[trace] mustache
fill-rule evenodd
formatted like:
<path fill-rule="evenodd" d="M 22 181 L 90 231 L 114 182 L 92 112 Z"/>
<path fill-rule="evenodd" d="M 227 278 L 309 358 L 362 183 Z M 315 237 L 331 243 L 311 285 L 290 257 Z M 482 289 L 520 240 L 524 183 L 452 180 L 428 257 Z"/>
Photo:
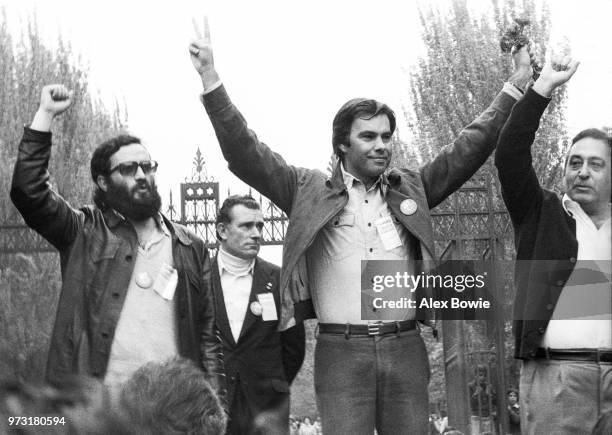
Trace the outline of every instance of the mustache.
<path fill-rule="evenodd" d="M 132 187 L 130 193 L 133 193 L 139 189 L 145 188 L 150 192 L 152 192 L 153 188 L 152 184 L 148 182 L 148 180 L 144 179 L 138 181 L 137 184 Z"/>

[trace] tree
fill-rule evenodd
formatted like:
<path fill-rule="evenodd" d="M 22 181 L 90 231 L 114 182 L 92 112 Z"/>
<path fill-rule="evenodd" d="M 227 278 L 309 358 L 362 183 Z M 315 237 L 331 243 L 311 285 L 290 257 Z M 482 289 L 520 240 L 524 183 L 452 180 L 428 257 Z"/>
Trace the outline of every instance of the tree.
<path fill-rule="evenodd" d="M 89 158 L 96 145 L 124 128 L 125 124 L 118 104 L 110 111 L 90 92 L 87 68 L 81 65 L 72 52 L 71 46 L 59 37 L 56 50 L 52 50 L 45 46 L 39 33 L 36 18 L 32 16 L 16 42 L 9 32 L 6 11 L 2 7 L 0 21 L 0 72 L 3 80 L 0 86 L 0 160 L 0 200 L 4 204 L 7 200 L 13 166 L 16 156 L 16 147 L 23 131 L 23 124 L 30 122 L 38 106 L 42 86 L 52 83 L 64 83 L 74 92 L 74 103 L 72 108 L 55 121 L 53 128 L 53 140 L 54 144 L 50 169 L 53 183 L 59 193 L 71 202 L 78 204 L 87 202 L 91 194 L 89 170 Z M 0 217 L 0 222 L 6 221 L 6 214 L 14 215 L 15 211 L 3 207 L 5 215 Z"/>
<path fill-rule="evenodd" d="M 22 134 L 24 124 L 30 122 L 38 106 L 41 86 L 52 83 L 64 83 L 74 91 L 74 105 L 55 122 L 53 128 L 53 151 L 49 169 L 54 187 L 62 196 L 75 205 L 87 203 L 93 189 L 89 173 L 89 159 L 95 145 L 123 129 L 125 121 L 121 117 L 121 110 L 117 104 L 110 112 L 90 93 L 87 69 L 76 60 L 69 45 L 59 37 L 56 50 L 46 47 L 39 33 L 35 16 L 30 18 L 16 41 L 9 31 L 6 13 L 3 7 L 0 11 L 0 72 L 2 79 L 0 86 L 0 185 L 0 225 L 21 224 L 22 220 L 8 198 L 12 173 L 17 151 L 17 145 Z M 59 262 L 55 253 L 27 253 L 12 255 L 0 252 L 0 378 L 9 377 L 36 380 L 41 380 L 60 286 Z M 2 231 L 0 237 L 9 237 Z"/>
<path fill-rule="evenodd" d="M 416 70 L 410 74 L 411 104 L 404 111 L 413 136 L 414 145 L 408 153 L 411 160 L 424 161 L 431 159 L 447 144 L 456 138 L 461 129 L 474 119 L 492 100 L 511 73 L 511 55 L 501 53 L 499 42 L 502 35 L 516 17 L 528 18 L 531 23 L 525 30 L 538 47 L 546 48 L 550 25 L 550 16 L 546 3 L 538 7 L 535 0 L 492 0 L 492 10 L 491 14 L 475 13 L 469 9 L 466 0 L 453 0 L 450 12 L 443 13 L 430 7 L 420 8 L 422 35 L 427 55 L 419 60 Z M 561 177 L 563 158 L 569 142 L 565 126 L 565 103 L 567 98 L 565 88 L 556 91 L 547 111 L 542 119 L 533 150 L 535 168 L 543 186 L 555 190 Z"/>

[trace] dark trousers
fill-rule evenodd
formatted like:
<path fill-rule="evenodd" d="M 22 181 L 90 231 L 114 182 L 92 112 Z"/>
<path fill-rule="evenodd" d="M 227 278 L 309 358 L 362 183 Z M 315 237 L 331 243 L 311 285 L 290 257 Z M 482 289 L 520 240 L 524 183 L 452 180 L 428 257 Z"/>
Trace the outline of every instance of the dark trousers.
<path fill-rule="evenodd" d="M 346 340 L 345 335 L 319 334 L 315 350 L 315 387 L 318 410 L 321 416 L 323 432 L 332 434 L 371 435 L 375 427 L 379 435 L 404 434 L 428 435 L 428 386 L 430 375 L 428 358 L 424 343 L 418 331 L 412 330 L 395 334 L 373 337 L 352 337 Z"/>

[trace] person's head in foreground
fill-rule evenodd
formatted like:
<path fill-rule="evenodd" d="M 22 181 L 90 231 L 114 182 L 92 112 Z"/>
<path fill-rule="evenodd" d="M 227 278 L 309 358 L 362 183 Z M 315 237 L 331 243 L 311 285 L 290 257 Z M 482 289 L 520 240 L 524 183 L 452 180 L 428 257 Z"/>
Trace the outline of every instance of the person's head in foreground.
<path fill-rule="evenodd" d="M 134 373 L 123 386 L 119 398 L 119 405 L 128 420 L 138 428 L 141 434 L 157 434 L 172 435 L 176 434 L 209 435 L 224 434 L 226 426 L 226 416 L 219 399 L 206 378 L 205 374 L 190 361 L 182 358 L 176 358 L 165 362 L 145 364 Z"/>

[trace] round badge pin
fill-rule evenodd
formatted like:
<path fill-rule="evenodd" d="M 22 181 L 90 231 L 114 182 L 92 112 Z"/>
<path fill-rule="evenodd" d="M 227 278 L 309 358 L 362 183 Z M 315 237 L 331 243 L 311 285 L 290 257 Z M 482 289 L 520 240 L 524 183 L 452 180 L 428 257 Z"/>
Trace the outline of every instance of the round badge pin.
<path fill-rule="evenodd" d="M 400 206 L 400 210 L 403 214 L 408 215 L 413 215 L 417 210 L 417 205 L 415 201 L 411 199 L 406 199 L 401 202 Z"/>
<path fill-rule="evenodd" d="M 137 285 L 141 288 L 146 289 L 151 287 L 153 283 L 153 279 L 152 278 L 148 273 L 144 272 L 142 273 L 137 274 L 135 281 Z"/>
<path fill-rule="evenodd" d="M 250 304 L 250 309 L 253 314 L 257 316 L 261 316 L 262 314 L 262 307 L 260 303 L 256 301 L 255 301 Z"/>

